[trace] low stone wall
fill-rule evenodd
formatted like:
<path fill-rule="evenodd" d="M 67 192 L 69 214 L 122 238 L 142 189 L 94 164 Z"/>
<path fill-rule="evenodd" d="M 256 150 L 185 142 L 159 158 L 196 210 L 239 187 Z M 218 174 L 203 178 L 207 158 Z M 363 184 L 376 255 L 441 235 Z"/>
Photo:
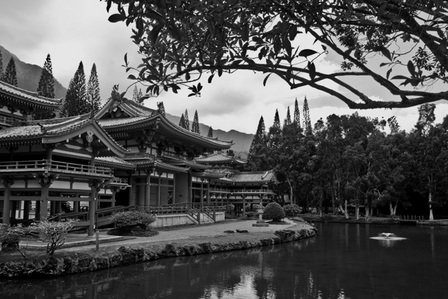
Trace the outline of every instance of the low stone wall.
<path fill-rule="evenodd" d="M 63 254 L 62 256 L 36 261 L 16 262 L 18 261 L 0 263 L 0 278 L 35 277 L 54 276 L 79 273 L 93 271 L 159 259 L 164 258 L 214 253 L 246 249 L 278 244 L 295 241 L 315 236 L 315 230 L 311 228 L 310 229 L 288 230 L 282 230 L 276 231 L 273 237 L 265 238 L 261 238 L 256 241 L 243 241 L 222 243 L 200 242 L 184 245 L 179 245 L 173 242 L 161 247 L 152 247 L 138 248 L 123 246 L 119 247 L 117 251 L 106 253 L 100 253 L 93 255 L 86 253 Z"/>
<path fill-rule="evenodd" d="M 155 222 L 151 224 L 151 227 L 157 228 L 162 227 L 177 226 L 184 225 L 197 224 L 197 220 L 192 218 L 189 214 L 168 214 L 166 215 L 157 215 Z M 214 223 L 213 219 L 202 213 L 201 212 L 200 218 L 201 224 L 208 223 Z M 225 212 L 216 212 L 215 216 L 216 222 L 225 221 Z"/>

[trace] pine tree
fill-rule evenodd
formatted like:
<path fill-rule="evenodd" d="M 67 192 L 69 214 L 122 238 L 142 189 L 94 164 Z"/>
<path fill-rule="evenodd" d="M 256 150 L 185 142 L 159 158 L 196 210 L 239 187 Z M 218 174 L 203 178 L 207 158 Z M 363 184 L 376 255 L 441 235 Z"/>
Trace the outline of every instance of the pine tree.
<path fill-rule="evenodd" d="M 250 151 L 248 152 L 251 152 L 255 145 L 264 143 L 266 138 L 266 134 L 264 120 L 263 116 L 261 116 L 258 125 L 257 130 L 251 144 Z"/>
<path fill-rule="evenodd" d="M 136 85 L 134 85 L 133 95 L 132 99 L 133 101 L 138 103 L 138 89 Z"/>
<path fill-rule="evenodd" d="M 310 116 L 308 102 L 307 103 L 307 99 L 305 96 L 303 107 L 303 119 L 304 117 L 303 123 L 303 127 L 306 135 L 311 134 L 312 134 L 312 129 Z"/>
<path fill-rule="evenodd" d="M 89 80 L 87 84 L 87 98 L 88 104 L 90 111 L 94 114 L 99 111 L 101 105 L 101 101 L 99 83 L 95 62 L 92 67 L 90 76 Z"/>
<path fill-rule="evenodd" d="M 212 138 L 213 138 L 213 129 L 210 125 L 208 132 L 207 137 Z"/>
<path fill-rule="evenodd" d="M 266 134 L 264 121 L 263 116 L 261 116 L 258 125 L 257 130 L 252 141 L 249 152 L 248 157 L 248 163 L 254 171 L 257 170 L 266 170 L 267 165 L 268 165 L 266 160 L 267 156 L 266 154 L 267 150 L 266 141 Z"/>
<path fill-rule="evenodd" d="M 199 134 L 200 134 L 200 130 L 198 116 L 197 110 L 196 110 L 194 115 L 194 119 L 192 125 L 192 129 L 191 127 L 192 132 Z"/>
<path fill-rule="evenodd" d="M 186 108 L 184 115 L 185 122 L 185 126 L 184 128 L 188 130 L 190 130 L 190 124 L 188 114 L 188 112 Z"/>
<path fill-rule="evenodd" d="M 141 100 L 143 97 L 142 91 L 140 88 L 137 96 L 137 102 L 140 103 L 143 101 Z"/>
<path fill-rule="evenodd" d="M 39 95 L 45 97 L 50 98 L 54 98 L 55 96 L 54 79 L 52 72 L 52 64 L 50 54 L 47 54 L 46 60 L 43 67 L 38 85 L 37 91 Z"/>
<path fill-rule="evenodd" d="M 301 127 L 300 120 L 300 112 L 298 102 L 296 97 L 295 101 L 294 116 L 294 121 L 293 121 L 295 125 L 299 128 Z"/>
<path fill-rule="evenodd" d="M 66 96 L 61 112 L 61 116 L 70 116 L 84 114 L 90 112 L 89 108 L 89 104 L 87 100 L 86 87 L 86 82 L 84 70 L 82 61 L 81 61 L 76 72 L 75 72 L 74 76 L 70 81 Z"/>
<path fill-rule="evenodd" d="M 18 86 L 18 85 L 17 75 L 15 62 L 12 56 L 7 66 L 3 77 L 3 81 L 14 86 Z"/>
<path fill-rule="evenodd" d="M 280 129 L 281 128 L 280 119 L 278 111 L 278 109 L 276 109 L 275 116 L 274 115 L 274 120 L 273 127 L 276 128 Z"/>
<path fill-rule="evenodd" d="M 180 119 L 179 126 L 185 129 L 186 129 L 185 123 L 185 119 L 184 114 L 182 114 Z"/>
<path fill-rule="evenodd" d="M 3 81 L 3 74 L 4 76 L 3 69 L 3 61 L 2 52 L 0 49 L 0 81 Z"/>
<path fill-rule="evenodd" d="M 162 102 L 158 102 L 157 104 L 158 108 L 158 112 L 162 115 L 165 116 L 165 110 L 164 106 L 163 101 Z"/>
<path fill-rule="evenodd" d="M 291 120 L 291 116 L 289 106 L 287 108 L 287 115 L 284 121 L 284 126 L 288 126 L 291 125 L 292 121 Z"/>

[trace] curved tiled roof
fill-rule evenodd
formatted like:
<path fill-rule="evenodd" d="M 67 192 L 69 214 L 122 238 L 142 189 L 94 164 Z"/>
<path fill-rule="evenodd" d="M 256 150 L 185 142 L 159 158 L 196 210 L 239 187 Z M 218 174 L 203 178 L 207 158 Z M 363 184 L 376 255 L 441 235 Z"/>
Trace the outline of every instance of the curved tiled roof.
<path fill-rule="evenodd" d="M 233 164 L 231 163 L 238 164 L 245 164 L 246 162 L 237 158 L 233 156 L 231 156 L 221 153 L 215 153 L 205 157 L 197 158 L 195 160 L 196 162 L 206 164 Z"/>
<path fill-rule="evenodd" d="M 152 115 L 157 114 L 156 110 L 149 108 L 130 100 L 124 98 L 120 100 L 110 98 L 103 107 L 99 110 L 95 116 L 98 120 L 102 117 L 111 109 L 118 107 L 123 111 L 130 117 L 148 116 Z"/>
<path fill-rule="evenodd" d="M 36 142 L 47 143 L 56 143 L 83 133 L 90 127 L 105 146 L 109 147 L 115 154 L 122 155 L 129 150 L 124 148 L 118 143 L 103 129 L 97 123 L 94 119 L 90 119 L 88 114 L 63 118 L 58 118 L 42 120 L 29 121 L 26 125 L 14 127 L 11 127 L 0 130 L 0 142 L 13 143 L 21 143 L 23 144 Z"/>
<path fill-rule="evenodd" d="M 271 182 L 276 183 L 278 182 L 274 172 L 272 170 L 268 171 L 248 172 L 243 172 L 234 174 L 222 180 L 227 181 L 228 181 L 236 183 L 267 183 Z"/>
<path fill-rule="evenodd" d="M 110 132 L 124 131 L 135 128 L 140 128 L 151 125 L 156 121 L 160 132 L 168 137 L 174 138 L 181 141 L 193 143 L 203 147 L 216 150 L 227 149 L 232 146 L 233 142 L 220 140 L 203 136 L 185 129 L 171 122 L 163 115 L 154 110 L 145 107 L 137 103 L 125 99 L 116 105 L 120 107 L 123 111 L 127 110 L 132 112 L 125 112 L 132 117 L 111 119 L 100 119 L 98 123 Z M 108 110 L 104 108 L 95 116 L 99 117 L 103 116 Z M 114 102 L 109 102 L 107 107 L 113 107 Z"/>
<path fill-rule="evenodd" d="M 62 99 L 56 99 L 48 98 L 40 96 L 35 92 L 28 91 L 9 84 L 2 81 L 0 81 L 0 95 L 6 97 L 13 102 L 22 102 L 26 105 L 38 106 L 45 109 L 55 109 L 59 108 L 62 103 Z"/>
<path fill-rule="evenodd" d="M 105 156 L 101 157 L 96 157 L 95 160 L 95 164 L 97 165 L 109 167 L 113 168 L 126 169 L 135 169 L 135 165 L 118 157 L 112 156 Z"/>

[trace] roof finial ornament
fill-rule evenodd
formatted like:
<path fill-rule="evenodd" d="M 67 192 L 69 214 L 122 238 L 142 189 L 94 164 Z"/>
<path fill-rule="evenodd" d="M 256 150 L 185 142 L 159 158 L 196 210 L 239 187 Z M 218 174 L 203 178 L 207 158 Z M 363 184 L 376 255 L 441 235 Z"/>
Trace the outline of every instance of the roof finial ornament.
<path fill-rule="evenodd" d="M 40 123 L 38 121 L 37 126 L 38 124 L 40 128 L 42 133 L 45 134 L 47 133 L 47 131 L 45 127 Z"/>

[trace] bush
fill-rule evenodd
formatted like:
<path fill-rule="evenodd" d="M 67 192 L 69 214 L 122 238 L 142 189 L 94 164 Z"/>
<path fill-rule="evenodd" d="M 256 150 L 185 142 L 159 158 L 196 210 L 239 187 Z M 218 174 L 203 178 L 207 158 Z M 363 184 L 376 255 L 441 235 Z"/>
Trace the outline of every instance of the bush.
<path fill-rule="evenodd" d="M 281 221 L 285 216 L 285 212 L 283 208 L 278 203 L 274 202 L 270 203 L 265 207 L 263 215 L 263 219 L 271 219 L 275 222 L 277 221 Z"/>
<path fill-rule="evenodd" d="M 285 212 L 286 217 L 294 217 L 300 214 L 300 207 L 298 205 L 294 204 L 287 204 L 289 205 L 285 205 L 283 208 Z"/>
<path fill-rule="evenodd" d="M 8 252 L 17 250 L 19 247 L 20 238 L 22 234 L 18 228 L 10 227 L 3 223 L 0 229 L 0 239 L 1 247 L 2 251 L 8 251 Z"/>
<path fill-rule="evenodd" d="M 227 204 L 226 207 L 226 212 L 234 212 L 235 210 L 235 205 L 231 204 Z"/>
<path fill-rule="evenodd" d="M 137 226 L 142 229 L 146 230 L 149 224 L 153 223 L 156 219 L 156 217 L 146 212 L 140 211 L 127 211 L 123 212 L 118 212 L 112 216 L 112 220 L 117 228 L 122 229 L 131 229 Z"/>
<path fill-rule="evenodd" d="M 65 242 L 66 236 L 71 228 L 73 227 L 73 221 L 57 222 L 51 222 L 47 220 L 42 220 L 35 226 L 36 230 L 39 234 L 39 240 L 47 243 L 46 253 L 51 257 L 57 249 L 63 246 Z"/>

